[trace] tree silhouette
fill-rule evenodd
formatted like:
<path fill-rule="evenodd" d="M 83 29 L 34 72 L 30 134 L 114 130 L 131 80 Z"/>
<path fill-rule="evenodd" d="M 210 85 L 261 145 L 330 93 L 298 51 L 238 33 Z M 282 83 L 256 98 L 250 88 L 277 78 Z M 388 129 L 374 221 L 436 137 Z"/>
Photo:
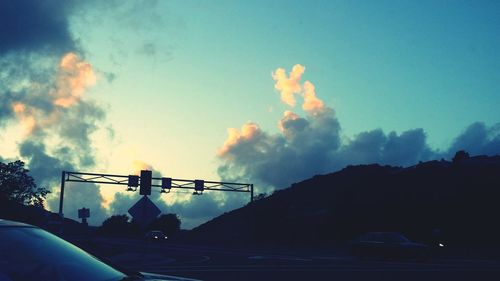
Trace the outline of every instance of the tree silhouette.
<path fill-rule="evenodd" d="M 33 178 L 27 173 L 30 171 L 24 168 L 25 162 L 18 160 L 17 161 L 5 164 L 5 163 L 0 162 L 0 199 L 13 201 L 21 204 L 34 206 L 42 208 L 46 195 L 50 192 L 47 189 L 38 187 L 37 186 Z"/>
<path fill-rule="evenodd" d="M 457 163 L 465 159 L 468 159 L 470 157 L 468 153 L 464 150 L 460 150 L 459 152 L 458 150 L 452 160 L 454 162 L 452 163 Z"/>
<path fill-rule="evenodd" d="M 138 229 L 136 225 L 129 221 L 129 216 L 125 215 L 114 215 L 104 221 L 101 227 L 101 231 L 108 234 L 119 235 L 125 235 L 136 234 Z"/>
<path fill-rule="evenodd" d="M 253 200 L 253 201 L 257 201 L 263 199 L 267 197 L 267 193 L 260 193 L 254 197 Z"/>
<path fill-rule="evenodd" d="M 181 221 L 180 220 L 176 214 L 163 214 L 157 218 L 150 224 L 148 228 L 151 230 L 160 230 L 164 232 L 167 236 L 170 236 L 176 233 L 180 230 Z"/>

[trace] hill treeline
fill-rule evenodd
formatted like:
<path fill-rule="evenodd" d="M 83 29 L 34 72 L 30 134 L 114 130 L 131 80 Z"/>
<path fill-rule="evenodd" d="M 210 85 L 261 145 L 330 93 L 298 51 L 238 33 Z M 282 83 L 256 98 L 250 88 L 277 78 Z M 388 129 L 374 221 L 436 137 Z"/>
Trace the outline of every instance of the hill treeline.
<path fill-rule="evenodd" d="M 493 245 L 500 246 L 500 201 L 500 156 L 490 157 L 478 156 L 450 161 L 430 161 L 406 168 L 372 165 L 349 166 L 340 171 L 331 174 L 319 176 L 294 184 L 289 188 L 274 192 L 271 196 L 251 203 L 244 207 L 225 214 L 193 230 L 192 237 L 199 240 L 246 242 L 301 245 L 322 244 L 329 241 L 339 241 L 352 239 L 360 233 L 372 231 L 399 231 L 413 239 L 421 241 L 431 241 L 438 232 L 440 238 L 453 245 Z"/>

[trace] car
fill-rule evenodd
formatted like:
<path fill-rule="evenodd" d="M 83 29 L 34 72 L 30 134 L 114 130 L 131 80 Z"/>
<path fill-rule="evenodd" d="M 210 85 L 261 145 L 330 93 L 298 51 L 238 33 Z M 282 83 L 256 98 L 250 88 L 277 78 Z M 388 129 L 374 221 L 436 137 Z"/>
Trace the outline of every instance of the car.
<path fill-rule="evenodd" d="M 149 241 L 160 242 L 165 241 L 169 238 L 161 231 L 157 230 L 153 230 L 148 232 L 145 234 L 145 239 Z"/>
<path fill-rule="evenodd" d="M 361 258 L 373 258 L 396 259 L 412 259 L 421 261 L 426 260 L 430 257 L 431 249 L 428 245 L 411 241 L 402 234 L 397 232 L 368 232 L 358 237 L 356 240 L 352 241 L 351 245 L 354 256 Z"/>
<path fill-rule="evenodd" d="M 130 271 L 119 268 L 92 255 L 57 236 L 37 227 L 27 224 L 0 219 L 0 281 L 18 281 L 44 280 L 59 281 L 67 280 L 78 281 L 105 281 L 148 280 L 164 281 L 169 280 L 195 280 L 187 278 Z"/>

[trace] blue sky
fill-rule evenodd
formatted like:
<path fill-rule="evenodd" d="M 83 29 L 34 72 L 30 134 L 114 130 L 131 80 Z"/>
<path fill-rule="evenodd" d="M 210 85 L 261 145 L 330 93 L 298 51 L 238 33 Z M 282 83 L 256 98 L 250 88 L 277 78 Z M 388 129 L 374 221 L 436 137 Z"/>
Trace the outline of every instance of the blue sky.
<path fill-rule="evenodd" d="M 256 145 L 285 142 L 284 147 L 301 151 L 293 157 L 302 162 L 320 155 L 320 147 L 306 146 L 319 130 L 314 116 L 300 108 L 300 92 L 297 96 L 299 105 L 293 108 L 280 101 L 280 93 L 271 74 L 281 67 L 289 74 L 295 64 L 305 66 L 301 81 L 314 83 L 316 96 L 328 107 L 329 120 L 339 144 L 328 148 L 335 165 L 323 165 L 299 174 L 306 177 L 334 170 L 344 164 L 383 161 L 394 165 L 449 156 L 459 137 L 475 122 L 484 122 L 477 129 L 488 134 L 482 142 L 494 143 L 477 152 L 497 153 L 500 94 L 500 35 L 500 2 L 496 1 L 105 1 L 90 1 L 84 4 L 71 1 L 62 8 L 52 3 L 50 11 L 34 9 L 43 21 L 45 16 L 56 14 L 62 18 L 60 29 L 46 30 L 53 35 L 26 42 L 5 31 L 0 36 L 17 44 L 0 44 L 0 58 L 4 62 L 22 61 L 28 53 L 51 58 L 56 62 L 70 51 L 91 66 L 97 78 L 95 83 L 87 85 L 81 99 L 106 113 L 91 122 L 87 150 L 95 161 L 92 165 L 84 165 L 80 158 L 68 158 L 65 165 L 80 170 L 127 174 L 147 166 L 167 177 L 248 180 L 264 186 L 263 191 L 286 187 L 292 180 L 272 180 L 255 171 L 270 167 L 279 171 L 280 162 L 267 166 L 270 158 L 278 159 L 270 153 L 254 158 L 240 151 L 256 151 Z M 22 145 L 29 139 L 46 147 L 45 156 L 61 160 L 54 145 L 64 137 L 55 131 L 60 126 L 40 120 L 54 115 L 35 116 L 39 124 L 49 124 L 56 136 L 35 138 L 20 132 L 23 115 L 6 111 L 0 132 L 0 156 L 4 159 L 24 158 L 28 163 L 35 158 L 21 151 Z M 416 135 L 425 137 L 418 155 L 392 162 L 388 158 L 354 157 L 354 144 L 364 136 L 378 136 L 390 143 L 390 131 L 399 137 L 407 131 L 422 128 Z M 301 142 L 294 142 L 279 126 L 285 110 L 291 110 L 313 127 Z M 216 154 L 228 138 L 227 128 L 240 128 L 250 122 L 258 125 L 258 132 L 266 136 L 258 140 L 254 135 L 236 140 L 232 150 L 222 157 Z M 210 216 L 239 205 L 227 203 L 227 197 L 215 195 L 218 210 Z M 180 196 L 165 203 L 167 207 L 189 205 L 192 199 Z M 32 78 L 9 76 L 3 72 L 2 78 L 34 85 Z M 109 205 L 115 193 L 101 187 L 101 194 Z M 17 93 L 14 86 L 4 86 L 0 94 Z M 28 103 L 20 93 L 7 101 Z M 189 227 L 204 221 L 193 214 Z M 47 183 L 57 189 L 57 179 Z M 221 172 L 221 167 L 227 167 L 232 174 Z M 244 172 L 246 176 L 238 177 L 234 171 Z M 34 69 L 42 63 L 30 61 Z M 33 1 L 24 1 L 28 5 L 39 6 Z M 252 166 L 255 161 L 266 165 Z M 21 16 L 24 11 L 13 8 Z M 25 90 L 27 96 L 33 90 Z"/>
<path fill-rule="evenodd" d="M 175 19 L 164 23 L 167 27 L 151 31 L 150 37 L 156 40 L 158 56 L 167 47 L 168 56 L 159 61 L 154 58 L 138 58 L 131 54 L 125 60 L 124 67 L 111 91 L 115 92 L 122 85 L 130 90 L 119 95 L 136 95 L 164 102 L 163 106 L 178 117 L 176 122 L 190 122 L 186 116 L 201 116 L 203 111 L 221 128 L 235 126 L 249 120 L 257 121 L 270 130 L 275 129 L 275 123 L 282 110 L 274 97 L 270 72 L 279 67 L 290 68 L 298 62 L 306 67 L 305 77 L 314 82 L 321 97 L 334 107 L 346 133 L 351 134 L 374 128 L 401 131 L 411 128 L 424 128 L 428 133 L 429 141 L 438 148 L 446 147 L 466 125 L 479 120 L 491 124 L 496 122 L 499 116 L 496 110 L 500 87 L 495 79 L 500 75 L 499 65 L 497 29 L 500 25 L 497 2 L 415 1 L 315 1 L 306 3 L 299 1 L 242 2 L 238 1 L 181 1 L 158 4 Z M 134 33 L 120 30 L 121 38 L 125 44 L 137 41 Z M 98 47 L 92 52 L 92 45 L 99 46 L 99 42 L 90 42 L 88 49 L 91 54 L 98 53 L 111 54 Z M 124 100 L 113 103 L 133 105 Z M 100 31 L 107 34 L 116 32 L 104 29 Z M 267 112 L 270 107 L 276 110 L 271 115 Z M 191 128 L 201 128 L 192 123 Z M 210 130 L 209 135 L 218 134 Z"/>

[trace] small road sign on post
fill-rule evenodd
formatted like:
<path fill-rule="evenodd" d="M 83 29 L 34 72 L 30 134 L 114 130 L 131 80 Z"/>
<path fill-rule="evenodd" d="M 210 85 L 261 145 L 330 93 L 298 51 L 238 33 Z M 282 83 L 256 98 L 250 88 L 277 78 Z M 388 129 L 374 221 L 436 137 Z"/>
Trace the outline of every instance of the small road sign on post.
<path fill-rule="evenodd" d="M 90 209 L 84 207 L 80 209 L 78 209 L 78 216 L 81 220 L 82 218 L 82 224 L 87 225 L 88 225 L 87 220 L 90 216 Z"/>
<path fill-rule="evenodd" d="M 129 213 L 138 224 L 143 228 L 147 227 L 161 212 L 161 211 L 147 196 L 143 196 L 141 199 L 128 210 Z"/>

